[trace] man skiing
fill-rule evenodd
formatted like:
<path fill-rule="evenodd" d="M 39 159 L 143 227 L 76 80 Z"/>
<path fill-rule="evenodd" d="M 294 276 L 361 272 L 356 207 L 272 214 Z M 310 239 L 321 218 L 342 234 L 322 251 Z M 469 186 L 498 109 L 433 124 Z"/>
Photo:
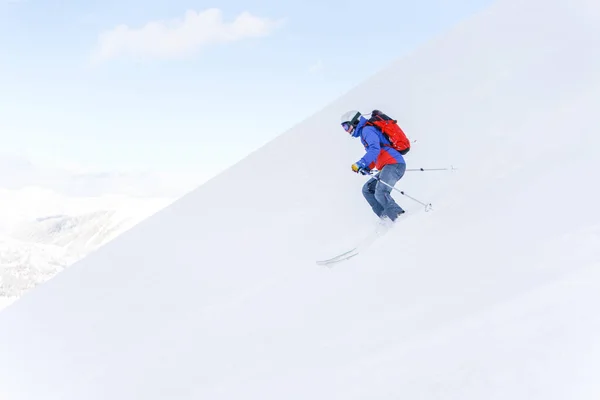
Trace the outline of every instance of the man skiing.
<path fill-rule="evenodd" d="M 406 170 L 406 164 L 402 154 L 391 146 L 390 142 L 379 129 L 371 125 L 367 125 L 368 120 L 357 111 L 353 110 L 344 114 L 341 119 L 341 127 L 353 137 L 360 137 L 366 153 L 361 159 L 352 165 L 352 171 L 365 175 L 371 175 L 371 170 L 376 168 L 379 172 L 365 183 L 362 190 L 363 195 L 375 214 L 384 221 L 387 217 L 392 221 L 396 221 L 397 217 L 405 212 L 394 200 L 391 196 L 391 189 L 403 176 Z M 384 185 L 383 181 L 391 186 Z"/>

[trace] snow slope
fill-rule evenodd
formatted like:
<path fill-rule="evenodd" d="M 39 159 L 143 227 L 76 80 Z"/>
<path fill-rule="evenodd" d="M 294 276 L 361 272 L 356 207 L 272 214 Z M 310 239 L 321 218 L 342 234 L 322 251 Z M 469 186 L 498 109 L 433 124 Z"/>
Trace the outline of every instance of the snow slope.
<path fill-rule="evenodd" d="M 600 8 L 594 1 L 505 0 L 377 75 L 240 162 L 27 295 L 0 314 L 0 398 L 10 400 L 55 399 L 400 399 L 597 399 L 600 395 L 600 224 L 598 173 L 600 77 Z M 348 139 L 338 125 L 339 115 L 351 108 L 381 108 L 398 118 L 416 144 L 408 157 L 409 167 L 458 166 L 458 172 L 409 172 L 397 187 L 435 207 L 430 214 L 406 197 L 395 196 L 407 211 L 399 224 L 358 257 L 330 269 L 317 266 L 314 260 L 337 253 L 371 231 L 376 223 L 359 192 L 365 178 L 351 173 L 350 164 L 363 154 L 358 141 Z"/>

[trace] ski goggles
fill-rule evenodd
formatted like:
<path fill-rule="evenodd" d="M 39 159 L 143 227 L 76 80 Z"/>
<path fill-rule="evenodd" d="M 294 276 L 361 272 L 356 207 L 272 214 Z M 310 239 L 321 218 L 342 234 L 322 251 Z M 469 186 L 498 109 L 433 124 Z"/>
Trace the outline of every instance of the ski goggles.
<path fill-rule="evenodd" d="M 348 122 L 345 122 L 341 124 L 341 125 L 346 132 L 351 133 L 353 129 L 353 125 Z"/>

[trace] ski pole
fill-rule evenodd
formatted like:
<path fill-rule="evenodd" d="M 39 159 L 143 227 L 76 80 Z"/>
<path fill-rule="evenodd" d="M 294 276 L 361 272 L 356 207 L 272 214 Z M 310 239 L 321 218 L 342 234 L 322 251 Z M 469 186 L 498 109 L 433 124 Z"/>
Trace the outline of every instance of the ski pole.
<path fill-rule="evenodd" d="M 433 209 L 431 203 L 427 204 L 420 201 L 406 194 L 405 192 L 398 189 L 381 180 L 379 177 L 373 177 L 376 179 L 380 182 L 394 190 L 398 191 L 399 192 L 403 195 L 416 202 L 424 206 L 425 206 L 425 211 L 427 212 Z"/>
<path fill-rule="evenodd" d="M 456 171 L 454 170 L 458 169 L 453 166 L 450 167 L 452 168 L 422 168 L 406 169 L 406 171 L 424 171 L 422 172 L 429 171 L 440 171 L 447 170 Z"/>

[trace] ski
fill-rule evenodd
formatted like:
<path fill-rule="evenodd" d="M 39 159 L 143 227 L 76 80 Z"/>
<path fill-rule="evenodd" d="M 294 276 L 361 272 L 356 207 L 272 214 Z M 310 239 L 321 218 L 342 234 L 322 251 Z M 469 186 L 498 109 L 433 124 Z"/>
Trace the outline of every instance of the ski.
<path fill-rule="evenodd" d="M 316 261 L 318 265 L 329 265 L 338 263 L 349 259 L 357 255 L 358 255 L 359 251 L 358 252 L 358 247 L 355 247 L 355 248 L 336 256 L 329 259 Z"/>
<path fill-rule="evenodd" d="M 375 229 L 360 241 L 354 248 L 329 259 L 315 261 L 319 265 L 326 266 L 330 266 L 350 259 L 359 255 L 360 251 L 367 249 L 375 240 L 383 235 L 391 228 L 390 226 L 378 225 Z"/>

